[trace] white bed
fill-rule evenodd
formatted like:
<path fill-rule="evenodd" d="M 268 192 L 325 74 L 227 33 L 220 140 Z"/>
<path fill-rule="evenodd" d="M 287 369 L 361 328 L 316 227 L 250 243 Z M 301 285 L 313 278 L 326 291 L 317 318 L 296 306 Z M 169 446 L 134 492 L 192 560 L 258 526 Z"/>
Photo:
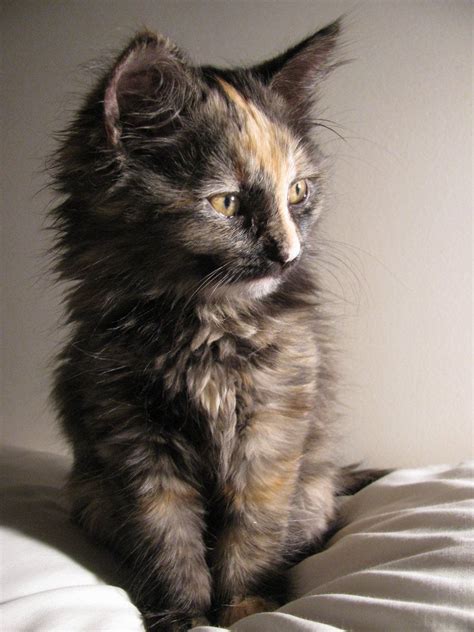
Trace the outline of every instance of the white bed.
<path fill-rule="evenodd" d="M 300 563 L 293 571 L 299 597 L 275 612 L 253 615 L 234 624 L 231 629 L 237 632 L 327 632 L 339 630 L 366 631 L 474 631 L 474 462 L 455 466 L 442 466 L 396 471 L 347 499 L 343 508 L 346 525 L 333 537 L 327 550 Z M 81 531 L 68 522 L 66 505 L 60 491 L 68 465 L 67 459 L 46 453 L 6 449 L 2 455 L 3 526 L 2 531 L 2 631 L 11 632 L 143 632 L 140 615 L 123 590 L 117 587 L 117 571 L 109 555 L 86 540 Z M 210 632 L 220 629 L 201 625 L 194 632 Z"/>

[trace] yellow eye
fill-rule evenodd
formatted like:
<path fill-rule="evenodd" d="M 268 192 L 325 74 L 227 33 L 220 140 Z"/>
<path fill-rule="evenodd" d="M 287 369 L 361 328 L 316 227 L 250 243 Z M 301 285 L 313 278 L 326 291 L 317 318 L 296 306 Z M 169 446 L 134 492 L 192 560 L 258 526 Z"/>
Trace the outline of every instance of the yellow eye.
<path fill-rule="evenodd" d="M 308 194 L 308 185 L 306 180 L 302 179 L 292 184 L 288 192 L 288 203 L 293 206 L 302 202 L 307 198 Z"/>
<path fill-rule="evenodd" d="M 209 201 L 212 206 L 217 212 L 226 216 L 232 216 L 236 214 L 239 209 L 240 201 L 237 195 L 232 193 L 228 193 L 222 194 L 215 195 L 209 198 Z"/>

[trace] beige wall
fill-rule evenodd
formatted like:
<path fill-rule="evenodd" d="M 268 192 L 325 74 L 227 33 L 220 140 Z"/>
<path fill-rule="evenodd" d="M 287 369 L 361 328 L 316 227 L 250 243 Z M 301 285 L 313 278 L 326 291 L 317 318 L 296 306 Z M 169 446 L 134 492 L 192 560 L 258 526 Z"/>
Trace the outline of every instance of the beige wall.
<path fill-rule="evenodd" d="M 58 291 L 50 289 L 43 252 L 50 237 L 42 231 L 49 193 L 44 190 L 43 159 L 53 146 L 50 135 L 63 126 L 86 82 L 77 66 L 122 43 L 134 29 L 146 24 L 171 36 L 198 60 L 222 64 L 256 61 L 277 51 L 344 12 L 348 17 L 343 56 L 355 60 L 328 79 L 320 117 L 331 119 L 346 141 L 326 132 L 321 138 L 333 164 L 331 208 L 326 227 L 327 252 L 322 263 L 333 291 L 344 384 L 341 394 L 348 426 L 346 449 L 348 457 L 374 464 L 415 465 L 433 462 L 454 462 L 472 455 L 471 344 L 472 82 L 471 3 L 451 1 L 307 2 L 106 1 L 22 1 L 2 2 L 3 58 L 2 102 L 3 280 L 2 310 L 3 407 L 5 438 L 10 443 L 53 450 L 63 450 L 47 400 L 50 369 L 47 362 L 61 341 L 56 324 L 59 311 Z"/>

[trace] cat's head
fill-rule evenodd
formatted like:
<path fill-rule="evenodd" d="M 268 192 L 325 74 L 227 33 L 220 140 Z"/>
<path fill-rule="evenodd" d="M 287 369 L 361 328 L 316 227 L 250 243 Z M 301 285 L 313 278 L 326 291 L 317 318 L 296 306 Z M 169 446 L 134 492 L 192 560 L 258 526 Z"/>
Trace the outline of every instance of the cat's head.
<path fill-rule="evenodd" d="M 298 271 L 313 226 L 321 211 L 322 193 L 321 158 L 311 135 L 314 98 L 321 78 L 330 69 L 339 28 L 338 21 L 321 30 L 274 59 L 251 68 L 226 70 L 193 66 L 183 53 L 166 38 L 147 32 L 136 35 L 105 75 L 70 128 L 58 158 L 57 181 L 68 200 L 57 211 L 61 226 L 62 272 L 69 278 L 128 285 L 147 293 L 170 291 L 181 294 L 195 293 L 195 297 L 262 297 L 274 291 Z"/>

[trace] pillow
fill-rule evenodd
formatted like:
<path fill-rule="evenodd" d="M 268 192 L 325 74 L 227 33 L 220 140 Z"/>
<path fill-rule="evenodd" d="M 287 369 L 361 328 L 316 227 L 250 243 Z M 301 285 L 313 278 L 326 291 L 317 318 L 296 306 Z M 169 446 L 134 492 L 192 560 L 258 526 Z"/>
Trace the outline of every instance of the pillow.
<path fill-rule="evenodd" d="M 474 631 L 474 462 L 456 467 L 442 466 L 397 471 L 376 482 L 346 500 L 343 507 L 344 527 L 331 539 L 327 550 L 305 560 L 292 570 L 299 598 L 281 608 L 278 613 L 266 613 L 252 616 L 235 624 L 231 629 L 237 632 L 288 632 L 348 630 L 364 632 L 377 631 Z M 200 632 L 213 628 L 200 627 Z"/>
<path fill-rule="evenodd" d="M 331 540 L 326 550 L 301 562 L 291 571 L 298 597 L 275 612 L 251 615 L 230 627 L 236 632 L 333 632 L 337 630 L 369 631 L 474 630 L 474 586 L 472 570 L 474 566 L 474 477 L 473 463 L 456 467 L 442 466 L 396 471 L 343 501 L 344 525 Z M 110 555 L 87 540 L 80 530 L 68 521 L 67 505 L 59 492 L 69 465 L 67 459 L 48 454 L 9 449 L 1 455 L 4 473 L 1 484 L 4 500 L 3 555 L 3 628 L 9 632 L 143 632 L 140 614 L 117 583 L 118 571 Z M 207 625 L 195 627 L 193 632 L 212 632 L 220 629 Z"/>
<path fill-rule="evenodd" d="M 2 501 L 2 629 L 11 632 L 143 632 L 140 614 L 129 600 L 126 592 L 117 586 L 118 572 L 110 555 L 88 541 L 80 529 L 69 522 L 67 505 L 61 491 L 69 466 L 69 459 L 45 453 L 8 449 L 1 454 L 2 474 L 1 479 Z"/>

